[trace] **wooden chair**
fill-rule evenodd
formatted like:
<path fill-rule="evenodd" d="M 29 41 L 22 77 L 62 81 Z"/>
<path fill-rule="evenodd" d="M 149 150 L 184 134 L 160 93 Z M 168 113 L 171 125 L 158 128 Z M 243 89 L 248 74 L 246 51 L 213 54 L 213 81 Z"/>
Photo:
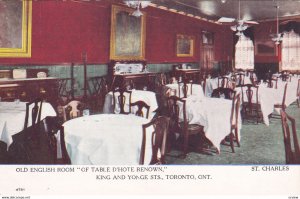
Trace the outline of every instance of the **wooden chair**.
<path fill-rule="evenodd" d="M 281 104 L 274 104 L 274 108 L 279 108 L 285 111 L 286 107 L 285 101 L 286 99 L 287 87 L 288 83 L 286 83 L 284 87 L 284 91 L 283 98 Z"/>
<path fill-rule="evenodd" d="M 230 145 L 233 153 L 235 152 L 234 147 L 234 141 L 236 141 L 238 147 L 240 147 L 239 139 L 238 134 L 238 120 L 240 113 L 240 104 L 241 98 L 240 93 L 236 95 L 235 95 L 233 99 L 232 100 L 232 106 L 230 120 L 230 125 L 231 127 L 229 136 L 230 138 Z"/>
<path fill-rule="evenodd" d="M 128 98 L 129 103 L 128 105 L 132 104 L 131 103 L 131 96 L 132 92 L 128 90 L 121 88 L 116 88 L 112 91 L 113 95 L 113 107 L 115 111 L 118 105 L 120 109 L 120 114 L 129 114 L 130 112 L 130 108 L 126 113 L 124 109 L 126 104 L 126 93 Z"/>
<path fill-rule="evenodd" d="M 236 85 L 244 85 L 245 74 L 243 73 L 239 73 L 235 74 L 236 76 Z"/>
<path fill-rule="evenodd" d="M 267 80 L 268 86 L 269 88 L 273 88 L 277 89 L 278 85 L 278 77 L 272 77 L 268 79 Z"/>
<path fill-rule="evenodd" d="M 54 160 L 55 164 L 71 164 L 71 161 L 68 154 L 65 143 L 64 134 L 64 127 L 62 126 L 58 117 L 52 117 L 48 116 L 43 120 L 44 122 L 45 131 L 47 132 L 49 139 L 49 146 L 53 152 L 54 154 L 55 159 Z M 59 134 L 59 136 L 55 136 L 55 134 Z M 56 144 L 60 144 L 59 146 Z"/>
<path fill-rule="evenodd" d="M 215 98 L 221 98 L 230 99 L 234 99 L 236 93 L 233 89 L 220 87 L 218 88 L 213 90 L 212 94 L 211 96 Z"/>
<path fill-rule="evenodd" d="M 241 85 L 242 99 L 242 110 L 246 117 L 254 117 L 256 118 L 256 122 L 259 123 L 260 118 L 261 119 L 260 115 L 261 111 L 261 107 L 259 102 L 258 99 L 259 87 L 255 85 L 250 84 L 246 84 L 242 86 Z M 245 94 L 244 92 L 245 90 Z M 254 94 L 255 92 L 255 96 Z"/>
<path fill-rule="evenodd" d="M 24 128 L 25 130 L 28 126 L 29 118 L 29 111 L 31 111 L 31 125 L 37 124 L 36 123 L 41 121 L 41 117 L 42 107 L 43 100 L 39 98 L 36 99 L 30 102 L 26 103 L 26 112 L 25 117 Z M 33 106 L 32 108 L 30 107 Z"/>
<path fill-rule="evenodd" d="M 83 113 L 84 105 L 82 102 L 75 100 L 73 100 L 66 105 L 62 107 L 63 115 L 63 119 L 64 121 L 68 121 L 69 120 L 77 117 L 81 117 Z"/>
<path fill-rule="evenodd" d="M 93 77 L 88 80 L 90 80 L 92 84 L 92 88 L 89 87 L 90 96 L 89 99 L 89 103 L 91 107 L 92 110 L 100 112 L 103 110 L 104 103 L 105 101 L 105 97 L 108 92 L 108 86 L 107 82 L 106 77 Z"/>
<path fill-rule="evenodd" d="M 150 164 L 165 164 L 165 158 L 166 148 L 168 133 L 169 123 L 170 119 L 164 116 L 160 116 L 147 123 L 142 126 L 143 130 L 142 142 L 141 149 L 140 160 L 139 164 L 142 165 L 144 164 L 145 155 L 146 143 L 147 133 L 150 133 L 148 129 L 151 125 L 154 129 L 151 136 L 152 155 L 151 159 Z"/>
<path fill-rule="evenodd" d="M 286 164 L 300 164 L 300 149 L 297 134 L 296 130 L 295 119 L 291 117 L 283 110 L 280 111 L 281 117 L 282 125 L 284 141 L 285 149 Z M 288 125 L 289 121 L 291 125 L 291 127 Z M 290 127 L 291 129 L 291 131 L 290 132 Z"/>
<path fill-rule="evenodd" d="M 298 108 L 300 108 L 300 79 L 298 79 L 297 93 L 297 100 Z"/>
<path fill-rule="evenodd" d="M 72 85 L 71 85 L 73 81 L 72 78 L 63 78 L 58 80 L 58 87 L 59 97 L 60 97 L 62 101 L 69 100 L 71 100 L 73 95 L 72 92 L 73 92 L 72 89 Z M 67 87 L 69 86 L 70 88 Z"/>
<path fill-rule="evenodd" d="M 278 77 L 283 81 L 288 82 L 291 82 L 291 75 L 289 74 L 282 74 Z"/>
<path fill-rule="evenodd" d="M 185 81 L 181 81 L 183 82 L 178 82 L 178 96 L 181 98 L 187 98 L 189 89 L 189 85 L 190 87 L 190 95 L 192 95 L 192 92 L 193 82 L 188 83 Z M 182 95 L 181 93 L 182 90 Z"/>
<path fill-rule="evenodd" d="M 139 116 L 144 117 L 143 109 L 145 108 L 146 110 L 146 117 L 148 120 L 149 114 L 149 112 L 150 106 L 143 101 L 137 101 L 135 102 L 130 104 L 130 110 L 133 111 L 133 108 L 136 107 L 138 108 L 135 113 L 135 115 Z"/>
<path fill-rule="evenodd" d="M 218 89 L 219 87 L 228 88 L 229 84 L 229 78 L 224 76 L 220 77 L 218 77 Z"/>
<path fill-rule="evenodd" d="M 70 164 L 70 160 L 66 148 L 64 138 L 64 130 L 62 125 L 57 117 L 51 117 L 49 116 L 31 126 L 12 136 L 13 142 L 10 146 L 8 152 L 11 165 L 12 164 Z M 57 136 L 58 132 L 60 134 Z"/>
<path fill-rule="evenodd" d="M 171 132 L 176 133 L 174 132 L 179 132 L 181 137 L 183 138 L 183 150 L 184 156 L 186 155 L 188 150 L 189 136 L 195 134 L 202 134 L 203 132 L 203 126 L 202 126 L 195 124 L 189 124 L 186 111 L 186 101 L 176 96 L 171 96 L 167 98 L 168 112 L 170 119 L 171 123 L 170 124 Z M 182 117 L 180 117 L 180 107 L 179 103 L 181 103 L 182 113 Z"/>

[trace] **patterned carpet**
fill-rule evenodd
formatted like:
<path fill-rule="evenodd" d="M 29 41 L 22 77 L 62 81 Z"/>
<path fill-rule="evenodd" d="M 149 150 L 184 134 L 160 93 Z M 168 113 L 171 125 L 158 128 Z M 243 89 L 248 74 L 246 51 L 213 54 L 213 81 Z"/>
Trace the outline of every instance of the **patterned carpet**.
<path fill-rule="evenodd" d="M 241 147 L 235 147 L 235 152 L 233 154 L 229 145 L 221 145 L 221 150 L 220 154 L 216 154 L 213 150 L 199 150 L 196 152 L 191 152 L 187 154 L 187 157 L 183 158 L 176 157 L 180 152 L 173 149 L 166 158 L 167 164 L 183 165 L 181 164 L 190 165 L 204 164 L 209 165 L 215 165 L 250 164 L 285 164 L 285 155 L 281 119 L 271 118 L 269 127 L 262 123 L 257 124 L 243 123 L 241 131 Z M 296 124 L 298 139 L 300 139 L 300 108 L 298 108 L 296 104 L 292 104 L 287 108 L 286 112 L 296 120 Z"/>

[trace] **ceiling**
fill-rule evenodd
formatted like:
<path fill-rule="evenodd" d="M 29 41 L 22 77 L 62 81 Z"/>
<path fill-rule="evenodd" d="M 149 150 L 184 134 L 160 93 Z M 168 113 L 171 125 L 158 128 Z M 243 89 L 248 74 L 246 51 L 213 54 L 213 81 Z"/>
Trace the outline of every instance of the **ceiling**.
<path fill-rule="evenodd" d="M 222 3 L 221 0 L 152 0 L 152 3 L 157 5 L 165 7 L 169 9 L 173 9 L 187 13 L 196 16 L 210 20 L 217 21 L 221 17 L 238 18 L 239 2 L 238 0 L 222 0 L 226 3 Z M 241 14 L 241 19 L 248 20 L 262 21 L 269 20 L 274 20 L 276 17 L 276 4 L 280 5 L 279 6 L 279 17 L 281 18 L 300 17 L 300 0 L 240 0 Z"/>

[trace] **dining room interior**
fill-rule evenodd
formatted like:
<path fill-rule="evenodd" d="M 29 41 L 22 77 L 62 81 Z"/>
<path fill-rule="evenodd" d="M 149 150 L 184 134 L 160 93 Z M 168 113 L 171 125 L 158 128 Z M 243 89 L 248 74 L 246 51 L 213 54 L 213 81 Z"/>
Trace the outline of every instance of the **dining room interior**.
<path fill-rule="evenodd" d="M 0 1 L 0 164 L 101 165 L 144 165 L 155 164 L 178 165 L 209 165 L 300 164 L 300 149 L 299 145 L 300 125 L 300 1 L 292 0 L 140 0 L 22 0 Z"/>

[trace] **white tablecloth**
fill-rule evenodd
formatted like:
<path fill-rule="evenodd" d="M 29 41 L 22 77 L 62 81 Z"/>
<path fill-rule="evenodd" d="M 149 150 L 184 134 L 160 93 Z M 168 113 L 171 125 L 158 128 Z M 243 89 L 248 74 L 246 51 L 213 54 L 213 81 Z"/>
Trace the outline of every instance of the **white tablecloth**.
<path fill-rule="evenodd" d="M 203 97 L 204 95 L 203 89 L 201 85 L 197 84 L 192 84 L 192 87 L 191 84 L 187 84 L 188 92 L 187 91 L 187 96 L 190 96 L 191 94 L 191 87 L 192 89 L 192 95 L 197 95 L 195 96 Z M 169 84 L 165 85 L 165 92 L 169 91 L 170 92 L 169 96 L 172 95 L 177 94 L 175 95 L 179 97 L 179 90 L 178 92 L 179 87 L 177 83 L 175 84 Z M 182 85 L 180 85 L 180 97 L 183 97 L 184 95 Z"/>
<path fill-rule="evenodd" d="M 9 146 L 12 142 L 12 135 L 13 135 L 23 130 L 25 120 L 26 110 L 26 102 L 21 102 L 17 103 L 13 102 L 0 102 L 0 135 L 1 141 L 4 141 Z M 49 103 L 43 102 L 42 106 L 41 119 L 42 119 L 48 116 L 56 116 L 56 113 L 52 106 Z M 28 124 L 31 125 L 31 109 L 29 112 L 29 119 Z M 33 105 L 29 107 L 32 109 Z"/>
<path fill-rule="evenodd" d="M 228 135 L 229 135 L 231 126 L 230 123 L 230 119 L 232 104 L 232 100 L 223 99 L 219 98 L 209 98 L 205 97 L 200 99 L 195 96 L 191 96 L 186 99 L 186 106 L 187 118 L 190 124 L 198 124 L 204 126 L 205 135 L 219 151 L 220 149 L 220 144 L 223 139 Z M 240 135 L 241 124 L 241 118 L 239 115 L 238 134 Z M 180 116 L 182 116 L 182 106 L 178 106 L 180 107 Z M 242 137 L 239 135 L 239 140 Z"/>
<path fill-rule="evenodd" d="M 282 82 L 280 79 L 278 82 L 277 89 L 267 87 L 267 84 L 264 83 L 259 85 L 258 96 L 258 100 L 261 106 L 261 109 L 264 123 L 268 126 L 269 126 L 269 118 L 268 116 L 273 113 L 275 104 L 281 104 L 283 99 L 284 89 L 285 84 L 288 83 L 287 90 L 285 105 L 288 106 L 292 103 L 297 99 L 296 93 L 297 87 L 297 83 L 298 79 L 294 78 L 291 82 Z M 244 87 L 243 91 L 244 101 L 247 102 L 246 89 L 248 88 Z M 256 100 L 256 92 L 253 92 L 253 96 L 252 98 L 255 102 Z M 234 89 L 239 92 L 241 91 L 241 88 L 237 87 L 239 88 Z M 279 108 L 275 110 L 279 113 Z"/>
<path fill-rule="evenodd" d="M 288 106 L 293 103 L 293 102 L 297 100 L 297 93 L 298 79 L 297 77 L 293 77 L 292 76 L 291 81 L 281 81 L 283 80 L 279 79 L 277 85 L 277 89 L 281 91 L 283 96 L 284 88 L 285 84 L 288 83 L 286 97 L 285 103 L 287 107 Z M 282 97 L 279 102 L 280 104 L 282 101 Z"/>
<path fill-rule="evenodd" d="M 260 84 L 258 90 L 258 102 L 260 105 L 264 123 L 268 126 L 269 126 L 269 117 L 268 117 L 274 110 L 274 105 L 282 95 L 281 96 L 279 90 L 271 88 L 268 88 L 266 84 Z M 243 95 L 244 99 L 242 101 L 246 102 L 248 101 L 246 92 L 247 88 L 248 87 L 243 87 Z M 256 102 L 256 91 L 253 91 L 252 102 Z M 238 92 L 241 92 L 241 87 L 237 87 L 235 90 Z"/>
<path fill-rule="evenodd" d="M 151 91 L 137 90 L 132 90 L 131 99 L 131 103 L 141 100 L 143 101 L 150 106 L 149 114 L 149 118 L 152 118 L 151 115 L 153 116 L 153 113 L 158 107 L 156 96 L 156 94 L 155 93 Z M 115 111 L 114 109 L 113 106 L 113 96 L 112 92 L 109 92 L 106 96 L 104 106 L 103 113 L 119 113 L 119 110 L 117 106 Z M 129 109 L 129 95 L 126 93 L 125 92 L 126 100 L 124 108 L 124 109 L 126 113 Z"/>
<path fill-rule="evenodd" d="M 205 92 L 205 96 L 210 97 L 214 89 L 218 88 L 218 78 L 212 78 L 214 79 L 209 78 L 207 80 L 206 78 Z"/>
<path fill-rule="evenodd" d="M 97 115 L 93 115 L 76 118 L 68 121 L 63 125 L 65 130 L 65 140 L 68 153 L 71 159 L 72 164 L 78 164 L 89 165 L 93 164 L 104 165 L 137 165 L 139 164 L 142 139 L 142 124 L 150 122 L 147 119 L 133 115 L 111 114 L 101 114 Z M 145 155 L 145 164 L 149 164 L 151 157 L 151 135 L 147 134 L 146 150 Z"/>

